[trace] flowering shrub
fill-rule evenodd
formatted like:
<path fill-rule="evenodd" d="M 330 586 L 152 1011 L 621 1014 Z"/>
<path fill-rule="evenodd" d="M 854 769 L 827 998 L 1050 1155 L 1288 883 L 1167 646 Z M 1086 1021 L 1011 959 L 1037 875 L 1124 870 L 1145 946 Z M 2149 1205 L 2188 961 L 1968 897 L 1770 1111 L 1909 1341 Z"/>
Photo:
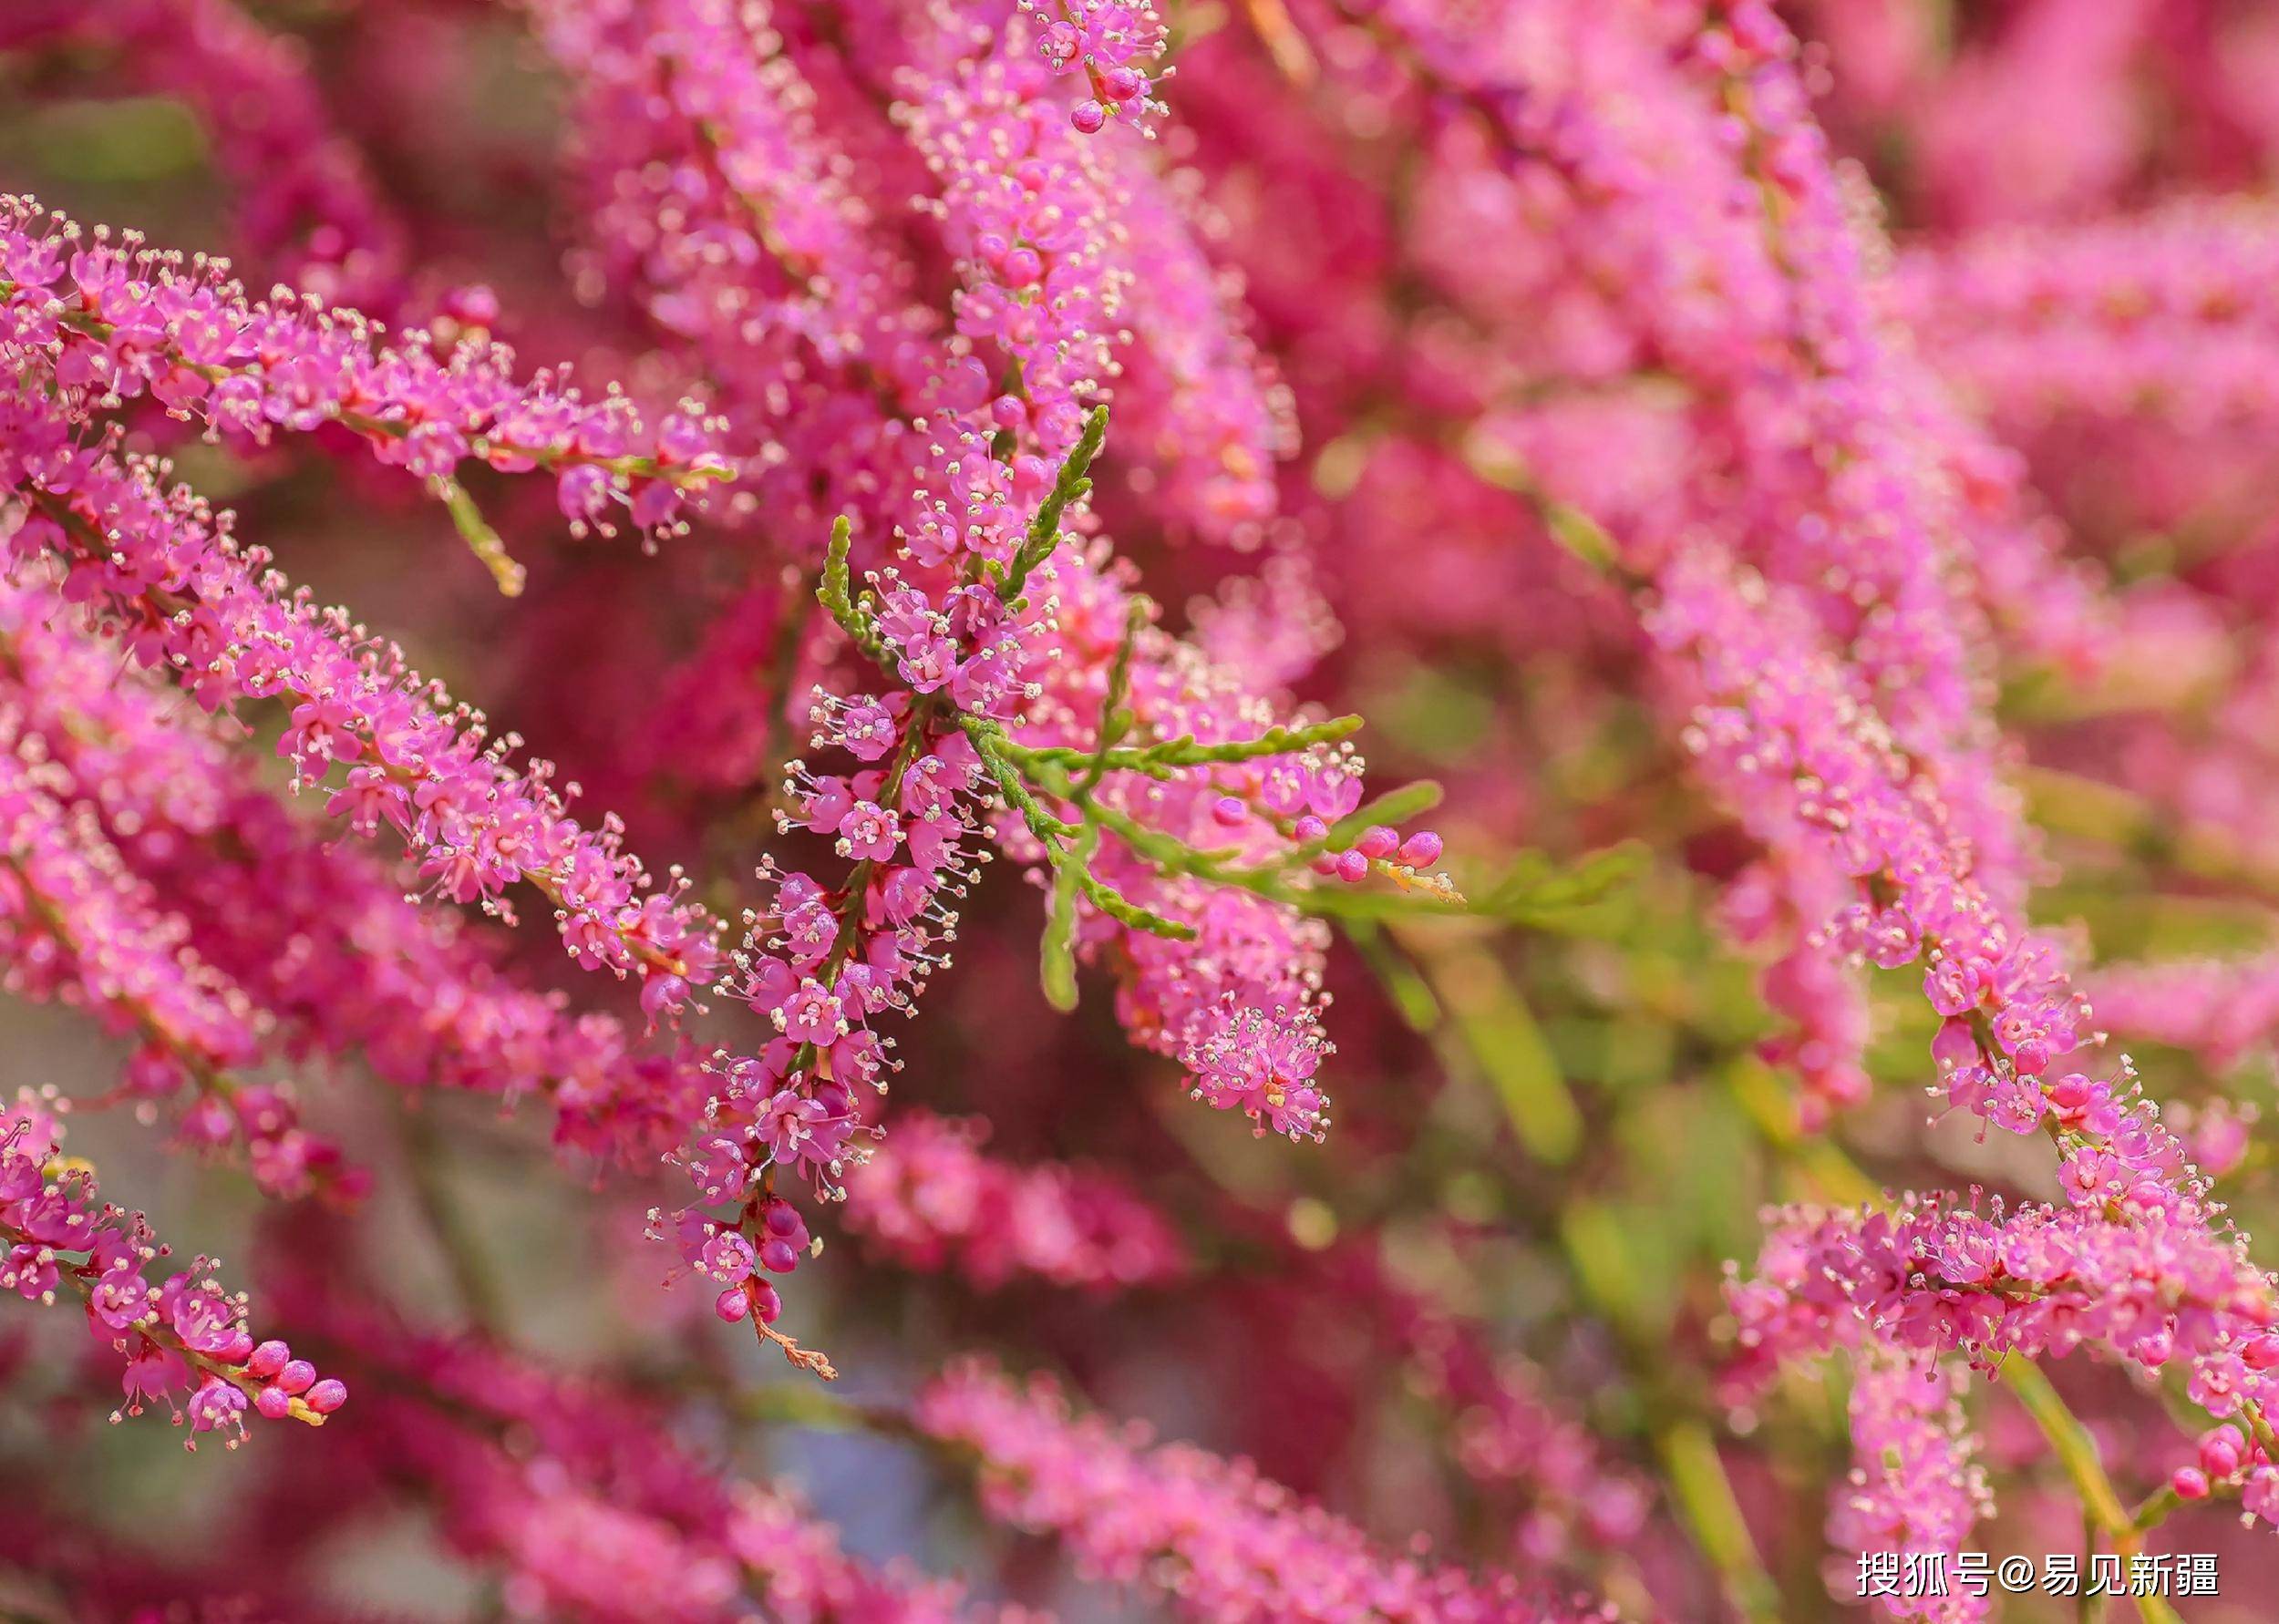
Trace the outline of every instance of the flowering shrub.
<path fill-rule="evenodd" d="M 275 6 L 242 0 L 14 0 L 0 32 L 0 1612 L 38 1619 L 271 1619 L 1494 1620 L 2262 1617 L 2279 1557 L 2279 1287 L 2253 1235 L 2279 1218 L 2263 1119 L 2279 1030 L 2279 573 L 2274 21 L 2253 7 L 1755 0 L 539 0 Z"/>

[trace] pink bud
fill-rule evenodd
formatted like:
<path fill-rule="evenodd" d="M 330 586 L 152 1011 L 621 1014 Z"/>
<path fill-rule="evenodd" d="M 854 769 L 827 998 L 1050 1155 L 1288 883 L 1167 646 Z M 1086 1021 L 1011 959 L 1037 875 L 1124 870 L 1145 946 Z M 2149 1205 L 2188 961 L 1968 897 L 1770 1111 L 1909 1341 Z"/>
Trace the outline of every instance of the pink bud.
<path fill-rule="evenodd" d="M 1356 848 L 1368 860 L 1381 860 L 1392 856 L 1398 847 L 1398 837 L 1394 830 L 1384 826 L 1372 826 L 1363 835 Z"/>
<path fill-rule="evenodd" d="M 271 1420 L 285 1419 L 291 1413 L 292 1397 L 281 1388 L 272 1385 L 263 1387 L 255 1396 L 255 1407 L 260 1414 Z"/>
<path fill-rule="evenodd" d="M 752 1291 L 759 1320 L 764 1323 L 772 1323 L 779 1317 L 781 1311 L 781 1299 L 771 1284 L 763 1281 L 756 1283 Z"/>
<path fill-rule="evenodd" d="M 2171 1486 L 2181 1499 L 2194 1501 L 2205 1498 L 2211 1493 L 2209 1477 L 2199 1467 L 2187 1465 L 2177 1469 L 2171 1475 Z"/>
<path fill-rule="evenodd" d="M 2258 1371 L 2269 1370 L 2279 1363 L 2279 1336 L 2266 1332 L 2250 1341 L 2242 1351 L 2243 1361 L 2252 1369 Z"/>
<path fill-rule="evenodd" d="M 1221 797 L 1212 806 L 1212 817 L 1219 825 L 1230 827 L 1237 827 L 1243 822 L 1247 815 L 1247 809 L 1243 801 L 1233 796 Z"/>
<path fill-rule="evenodd" d="M 328 1378 L 315 1383 L 308 1392 L 304 1401 L 309 1408 L 320 1414 L 329 1414 L 338 1410 L 345 1403 L 348 1394 L 345 1383 L 338 1379 Z"/>
<path fill-rule="evenodd" d="M 263 1342 L 253 1351 L 246 1366 L 248 1373 L 264 1380 L 274 1376 L 292 1358 L 288 1344 L 282 1341 L 271 1340 Z"/>
<path fill-rule="evenodd" d="M 316 1380 L 316 1372 L 313 1364 L 306 1361 L 295 1359 L 286 1363 L 277 1374 L 275 1384 L 290 1394 L 297 1395 L 308 1390 Z"/>
<path fill-rule="evenodd" d="M 732 1323 L 741 1320 L 748 1311 L 749 1301 L 746 1291 L 742 1286 L 734 1286 L 721 1291 L 716 1299 L 713 1310 L 721 1321 Z"/>
<path fill-rule="evenodd" d="M 2078 1073 L 2071 1073 L 2061 1077 L 2048 1087 L 2047 1095 L 2052 1105 L 2061 1112 L 2077 1112 L 2087 1105 L 2092 1095 L 2093 1085 L 2088 1077 Z"/>
<path fill-rule="evenodd" d="M 487 284 L 470 283 L 447 290 L 442 301 L 443 309 L 458 321 L 473 325 L 488 327 L 496 324 L 500 314 L 500 303 L 496 294 Z"/>
<path fill-rule="evenodd" d="M 761 1264 L 771 1272 L 786 1273 L 797 1269 L 798 1254 L 787 1240 L 770 1238 L 758 1249 Z"/>
<path fill-rule="evenodd" d="M 1077 105 L 1071 112 L 1071 122 L 1079 132 L 1088 135 L 1097 133 L 1106 125 L 1107 110 L 1098 101 L 1088 99 Z"/>
<path fill-rule="evenodd" d="M 2237 1472 L 2243 1461 L 2242 1439 L 2236 1430 L 2227 1425 L 2212 1429 L 2201 1437 L 2198 1447 L 2198 1456 L 2201 1466 L 2212 1479 L 2227 1479 Z"/>
<path fill-rule="evenodd" d="M 1326 837 L 1329 828 L 1326 823 L 1317 816 L 1308 814 L 1298 818 L 1293 827 L 1293 838 L 1303 844 L 1309 844 L 1319 841 Z"/>
<path fill-rule="evenodd" d="M 1350 883 L 1363 879 L 1368 873 L 1368 859 L 1357 849 L 1350 849 L 1336 857 L 1335 870 L 1339 879 Z"/>
<path fill-rule="evenodd" d="M 1438 861 L 1443 850 L 1441 838 L 1434 832 L 1428 830 L 1413 834 L 1399 848 L 1400 861 L 1412 869 L 1428 869 Z"/>

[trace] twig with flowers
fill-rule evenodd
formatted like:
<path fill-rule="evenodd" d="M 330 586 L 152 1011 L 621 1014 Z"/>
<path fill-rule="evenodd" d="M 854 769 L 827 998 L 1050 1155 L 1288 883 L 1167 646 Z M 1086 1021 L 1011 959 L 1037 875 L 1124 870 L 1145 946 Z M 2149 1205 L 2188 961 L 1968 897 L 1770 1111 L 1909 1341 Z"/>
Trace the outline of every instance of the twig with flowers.
<path fill-rule="evenodd" d="M 790 764 L 778 824 L 830 837 L 851 869 L 832 889 L 770 862 L 760 870 L 776 903 L 750 913 L 734 963 L 737 993 L 772 1021 L 782 1040 L 758 1058 L 717 1060 L 721 1085 L 684 1161 L 703 1200 L 656 1224 L 694 1268 L 723 1284 L 717 1308 L 826 1380 L 831 1364 L 775 1329 L 781 1298 L 763 1274 L 789 1272 L 812 1238 L 778 1184 L 794 1172 L 830 1196 L 876 1132 L 855 1107 L 859 1085 L 883 1089 L 893 1063 L 870 1019 L 891 1009 L 907 1012 L 955 937 L 954 904 L 979 870 L 960 838 L 995 808 L 1049 875 L 1041 975 L 1055 1002 L 1074 1002 L 1078 940 L 1111 929 L 1170 944 L 1194 944 L 1208 927 L 1209 888 L 1229 886 L 1290 907 L 1304 893 L 1283 878 L 1302 863 L 1347 884 L 1379 872 L 1453 899 L 1449 883 L 1414 871 L 1439 852 L 1434 836 L 1398 837 L 1377 822 L 1292 814 L 1287 802 L 1323 772 L 1346 776 L 1325 753 L 1358 725 L 1353 718 L 1270 727 L 1253 736 L 1202 742 L 1188 733 L 1143 742 L 1132 690 L 1148 606 L 1129 601 L 1088 746 L 1023 743 L 1026 709 L 1044 691 L 1022 668 L 1060 608 L 1051 588 L 1076 551 L 1063 518 L 1086 497 L 1109 418 L 1096 409 L 1008 558 L 983 561 L 938 601 L 892 570 L 851 576 L 852 523 L 835 524 L 816 595 L 849 644 L 902 692 L 816 695 L 817 737 L 873 766 L 848 779 Z M 1309 1081 L 1321 1051 L 1302 983 L 1287 992 L 1232 988 L 1198 1012 L 1217 1018 L 1184 1053 L 1201 1096 L 1295 1135 L 1319 1131 L 1325 1102 Z M 1243 849 L 1202 850 L 1142 819 L 1150 797 L 1121 788 L 1123 776 L 1147 785 L 1206 783 L 1222 767 L 1252 795 L 1215 797 L 1217 825 L 1287 845 L 1269 864 L 1228 867 Z M 725 1219 L 700 1208 L 732 1204 Z"/>

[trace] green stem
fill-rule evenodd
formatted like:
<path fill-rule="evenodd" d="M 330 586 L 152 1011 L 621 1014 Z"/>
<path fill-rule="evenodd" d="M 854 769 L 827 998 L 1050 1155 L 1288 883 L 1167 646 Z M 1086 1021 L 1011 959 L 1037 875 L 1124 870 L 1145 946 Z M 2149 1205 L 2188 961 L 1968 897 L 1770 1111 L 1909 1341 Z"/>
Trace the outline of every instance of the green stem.
<path fill-rule="evenodd" d="M 2014 1355 L 2005 1365 L 2001 1378 L 2045 1434 L 2091 1518 L 2108 1535 L 2130 1531 L 2133 1521 L 2106 1472 L 2095 1440 L 2052 1387 L 2045 1374 L 2031 1362 Z"/>
<path fill-rule="evenodd" d="M 2090 1529 L 2102 1531 L 2124 1564 L 2141 1550 L 2143 1533 L 2167 1513 L 2156 1494 L 2142 1509 L 2151 1515 L 2150 1521 L 2140 1525 L 2137 1513 L 2125 1506 L 2105 1469 L 2095 1440 L 2033 1362 L 2015 1356 L 2004 1368 L 2003 1378 L 2047 1437 L 2081 1501 Z M 2143 1624 L 2181 1624 L 2180 1614 L 2162 1598 L 2150 1595 L 2131 1596 Z"/>
<path fill-rule="evenodd" d="M 2130 1516 L 2131 1526 L 2141 1534 L 2159 1526 L 2183 1501 L 2171 1484 L 2164 1485 L 2138 1505 Z"/>
<path fill-rule="evenodd" d="M 510 598 L 520 597 L 526 587 L 527 570 L 510 555 L 503 539 L 488 521 L 457 477 L 446 475 L 435 478 L 433 487 L 471 552 L 489 570 L 502 595 Z"/>
<path fill-rule="evenodd" d="M 1656 1426 L 1653 1438 L 1678 1508 L 1696 1542 L 1717 1571 L 1731 1604 L 1744 1618 L 1765 1624 L 1780 1624 L 1780 1596 L 1760 1557 L 1711 1434 L 1697 1420 L 1681 1419 Z"/>
<path fill-rule="evenodd" d="M 1007 755 L 1024 766 L 1086 767 L 1098 761 L 1104 770 L 1137 771 L 1160 776 L 1176 767 L 1248 761 L 1299 752 L 1316 745 L 1335 743 L 1354 734 L 1364 725 L 1360 715 L 1343 715 L 1322 723 L 1293 727 L 1275 726 L 1253 738 L 1203 744 L 1186 735 L 1143 746 L 1094 750 L 1066 746 L 1028 747 L 1007 742 Z"/>

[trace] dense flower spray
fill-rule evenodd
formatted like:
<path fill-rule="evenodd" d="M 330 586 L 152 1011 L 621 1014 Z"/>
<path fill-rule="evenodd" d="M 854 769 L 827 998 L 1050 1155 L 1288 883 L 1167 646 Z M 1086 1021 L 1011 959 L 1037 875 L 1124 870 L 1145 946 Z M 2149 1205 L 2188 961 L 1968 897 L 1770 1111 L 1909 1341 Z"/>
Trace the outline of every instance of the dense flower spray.
<path fill-rule="evenodd" d="M 0 1237 L 9 1244 L 0 1285 L 23 1299 L 51 1306 L 67 1291 L 82 1300 L 89 1333 L 124 1358 L 122 1414 L 139 1414 L 152 1400 L 164 1404 L 192 1436 L 219 1432 L 232 1449 L 245 1434 L 248 1406 L 263 1419 L 296 1419 L 316 1426 L 346 1402 L 347 1389 L 275 1340 L 258 1341 L 247 1329 L 244 1298 L 223 1291 L 211 1259 L 201 1257 L 155 1283 L 145 1273 L 168 1255 L 144 1216 L 99 1200 L 93 1169 L 60 1153 L 62 1132 L 52 1103 L 26 1091 L 0 1118 Z"/>
<path fill-rule="evenodd" d="M 1964 1559 L 2001 1541 L 2186 1578 L 2195 1548 L 2250 1589 L 2279 1549 L 2279 1284 L 2262 1264 L 2279 837 L 2279 482 L 2270 475 L 2274 30 L 2243 8 L 2025 0 L 1935 28 L 1903 4 L 1034 0 L 561 0 L 272 9 L 232 0 L 26 0 L 0 28 L 0 1054 L 23 1060 L 0 1121 L 0 1288 L 50 1311 L 0 1328 L 0 1594 L 62 1617 L 323 1618 L 339 1610 L 864 1624 L 1140 1608 L 1206 1620 L 1805 1618 L 1831 1588 L 1897 1619 L 1993 1617 Z M 146 1425 L 89 1453 L 117 1380 L 126 1403 L 244 1448 L 186 1549 L 124 1493 Z M 418 1547 L 388 1585 L 342 1559 L 379 1528 Z M 233 1266 L 173 1259 L 160 1233 L 227 1236 Z"/>

